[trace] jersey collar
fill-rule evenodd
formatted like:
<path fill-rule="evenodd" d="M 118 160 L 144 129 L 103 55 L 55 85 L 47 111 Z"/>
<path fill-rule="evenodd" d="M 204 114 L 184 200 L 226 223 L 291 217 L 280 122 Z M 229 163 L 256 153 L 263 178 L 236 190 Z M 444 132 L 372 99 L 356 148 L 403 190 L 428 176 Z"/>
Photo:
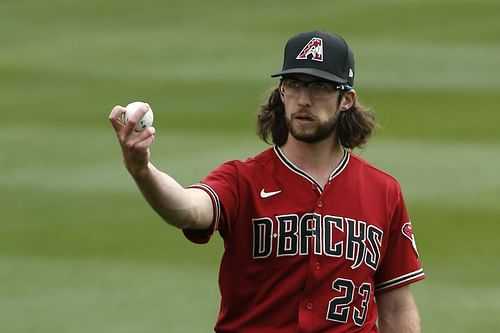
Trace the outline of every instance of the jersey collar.
<path fill-rule="evenodd" d="M 274 146 L 274 150 L 276 154 L 282 163 L 289 169 L 293 172 L 303 177 L 313 184 L 315 184 L 320 192 L 323 192 L 323 187 L 311 176 L 288 159 L 282 151 L 278 146 Z M 340 162 L 336 168 L 332 172 L 329 177 L 329 181 L 330 181 L 340 174 L 347 166 L 349 161 L 350 155 L 349 151 L 343 147 L 343 156 Z"/>

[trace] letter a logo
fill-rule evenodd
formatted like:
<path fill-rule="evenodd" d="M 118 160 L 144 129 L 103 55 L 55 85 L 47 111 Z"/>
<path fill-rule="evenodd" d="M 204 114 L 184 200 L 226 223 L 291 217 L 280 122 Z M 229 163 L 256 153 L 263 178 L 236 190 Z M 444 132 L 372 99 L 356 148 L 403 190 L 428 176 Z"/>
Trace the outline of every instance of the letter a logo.
<path fill-rule="evenodd" d="M 312 60 L 322 62 L 323 60 L 323 42 L 321 38 L 313 37 L 301 51 L 297 57 L 296 58 L 296 59 L 301 60 L 307 60 L 310 54 L 311 56 L 312 54 Z"/>

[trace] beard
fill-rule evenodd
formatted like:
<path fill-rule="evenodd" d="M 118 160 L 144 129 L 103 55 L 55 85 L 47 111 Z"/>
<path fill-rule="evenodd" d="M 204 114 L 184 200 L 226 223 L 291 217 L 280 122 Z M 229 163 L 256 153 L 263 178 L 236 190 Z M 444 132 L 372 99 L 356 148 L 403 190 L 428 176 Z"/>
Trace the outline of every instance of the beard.
<path fill-rule="evenodd" d="M 315 124 L 311 123 L 310 125 L 306 126 L 302 126 L 299 124 L 294 125 L 293 120 L 289 117 L 285 117 L 286 125 L 290 134 L 297 140 L 308 143 L 316 143 L 324 140 L 331 136 L 334 132 L 336 127 L 339 114 L 335 113 L 325 121 L 319 122 Z M 315 117 L 314 121 L 318 121 Z"/>

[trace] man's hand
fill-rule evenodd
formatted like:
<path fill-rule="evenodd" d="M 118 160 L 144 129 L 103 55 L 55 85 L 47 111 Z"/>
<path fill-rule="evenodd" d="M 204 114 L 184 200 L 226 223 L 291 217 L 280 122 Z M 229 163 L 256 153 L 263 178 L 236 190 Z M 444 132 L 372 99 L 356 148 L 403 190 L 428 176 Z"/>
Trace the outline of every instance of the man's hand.
<path fill-rule="evenodd" d="M 123 106 L 115 106 L 108 117 L 117 135 L 123 154 L 125 166 L 132 176 L 137 176 L 147 169 L 150 159 L 150 147 L 154 140 L 155 129 L 152 127 L 147 128 L 143 131 L 139 132 L 134 131 L 136 125 L 149 109 L 149 105 L 145 104 L 128 120 L 127 124 L 123 124 L 122 117 L 126 110 Z"/>
<path fill-rule="evenodd" d="M 121 119 L 127 109 L 121 106 L 115 106 L 109 115 L 109 119 L 117 135 L 122 151 L 125 165 L 135 181 L 145 198 L 154 210 L 166 221 L 170 224 L 180 228 L 198 229 L 203 230 L 210 228 L 213 218 L 213 210 L 211 198 L 204 190 L 194 188 L 190 189 L 185 189 L 174 179 L 167 174 L 157 169 L 150 161 L 150 146 L 154 140 L 155 128 L 149 127 L 140 132 L 135 131 L 136 125 L 148 110 L 149 106 L 145 105 L 132 115 L 125 125 Z"/>

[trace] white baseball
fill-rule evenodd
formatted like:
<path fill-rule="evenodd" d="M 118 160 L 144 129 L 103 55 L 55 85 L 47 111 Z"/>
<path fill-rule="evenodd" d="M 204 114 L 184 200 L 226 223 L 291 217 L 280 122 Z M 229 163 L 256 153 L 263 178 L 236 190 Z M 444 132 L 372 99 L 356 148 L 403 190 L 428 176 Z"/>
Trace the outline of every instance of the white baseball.
<path fill-rule="evenodd" d="M 149 109 L 143 117 L 137 124 L 135 128 L 135 131 L 139 132 L 144 130 L 145 128 L 150 127 L 152 126 L 154 117 L 153 115 L 153 111 L 151 107 L 149 107 Z M 127 105 L 126 107 L 126 111 L 123 116 L 123 120 L 124 124 L 126 124 L 133 114 L 138 111 L 138 110 L 142 105 L 147 103 L 137 101 L 139 102 L 133 102 Z"/>

